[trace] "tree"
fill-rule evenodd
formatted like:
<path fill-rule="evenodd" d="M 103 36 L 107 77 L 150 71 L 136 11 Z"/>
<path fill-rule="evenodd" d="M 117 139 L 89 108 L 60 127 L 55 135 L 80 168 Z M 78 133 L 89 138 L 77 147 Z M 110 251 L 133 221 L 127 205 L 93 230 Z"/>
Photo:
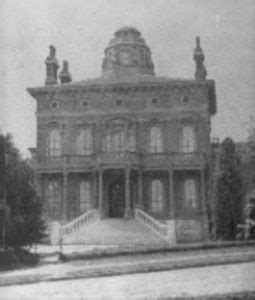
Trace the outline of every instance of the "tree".
<path fill-rule="evenodd" d="M 1 202 L 0 211 L 1 215 L 0 230 L 0 239 L 5 247 L 18 248 L 25 246 L 30 246 L 34 243 L 39 242 L 44 235 L 44 224 L 41 217 L 42 209 L 41 201 L 36 192 L 33 186 L 33 173 L 27 162 L 21 158 L 19 152 L 13 143 L 10 135 L 0 135 L 0 168 L 1 172 L 0 179 L 0 198 Z"/>
<path fill-rule="evenodd" d="M 217 201 L 216 210 L 216 236 L 221 239 L 228 240 L 232 240 L 236 238 L 237 230 L 237 225 L 242 222 L 243 214 L 243 190 L 242 186 L 241 165 L 239 157 L 236 152 L 235 148 L 235 144 L 231 138 L 226 138 L 222 143 L 220 155 L 219 160 L 218 173 L 216 179 L 216 197 Z"/>

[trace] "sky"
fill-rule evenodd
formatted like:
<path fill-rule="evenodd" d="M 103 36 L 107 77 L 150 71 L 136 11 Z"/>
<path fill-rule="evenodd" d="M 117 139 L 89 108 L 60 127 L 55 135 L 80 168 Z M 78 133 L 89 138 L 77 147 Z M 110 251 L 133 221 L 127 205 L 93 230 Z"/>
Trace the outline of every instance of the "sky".
<path fill-rule="evenodd" d="M 27 87 L 43 86 L 45 79 L 45 59 L 48 54 L 48 46 L 53 43 L 57 50 L 57 57 L 61 63 L 66 58 L 69 62 L 69 67 L 74 81 L 98 77 L 101 71 L 101 66 L 104 50 L 116 30 L 124 26 L 134 26 L 141 32 L 151 50 L 157 76 L 193 78 L 195 70 L 194 62 L 192 57 L 195 46 L 195 37 L 200 36 L 203 50 L 205 54 L 205 64 L 208 74 L 207 79 L 215 79 L 218 112 L 212 119 L 212 129 L 211 136 L 223 139 L 228 136 L 237 141 L 243 141 L 247 138 L 250 116 L 255 115 L 255 0 L 115 0 L 4 0 L 0 0 L 0 130 L 4 133 L 11 133 L 17 146 L 24 156 L 28 155 L 27 148 L 35 147 L 36 133 L 35 101 L 26 91 Z"/>

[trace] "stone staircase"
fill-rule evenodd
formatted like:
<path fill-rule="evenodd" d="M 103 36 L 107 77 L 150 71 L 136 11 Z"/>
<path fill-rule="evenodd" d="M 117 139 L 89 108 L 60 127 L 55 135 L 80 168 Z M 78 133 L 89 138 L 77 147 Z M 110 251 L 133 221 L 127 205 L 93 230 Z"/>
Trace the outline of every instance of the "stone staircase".
<path fill-rule="evenodd" d="M 149 244 L 149 245 L 166 243 L 163 239 L 136 219 L 127 220 L 123 219 L 104 219 L 102 220 L 97 220 L 94 222 L 83 227 L 82 227 L 71 235 L 64 235 L 62 239 L 63 244 L 73 244 L 96 245 L 122 245 Z"/>

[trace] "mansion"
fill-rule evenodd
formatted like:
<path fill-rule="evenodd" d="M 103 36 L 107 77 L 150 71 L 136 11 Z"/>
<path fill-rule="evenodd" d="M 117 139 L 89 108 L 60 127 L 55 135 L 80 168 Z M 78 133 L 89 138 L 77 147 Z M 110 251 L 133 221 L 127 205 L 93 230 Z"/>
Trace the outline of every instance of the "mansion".
<path fill-rule="evenodd" d="M 197 37 L 193 55 L 195 66 L 195 74 L 193 79 L 178 79 L 156 76 L 151 52 L 140 32 L 132 27 L 124 27 L 117 30 L 104 51 L 101 74 L 98 78 L 80 81 L 72 81 L 68 66 L 68 62 L 64 60 L 62 70 L 58 72 L 59 66 L 54 45 L 50 47 L 50 51 L 46 61 L 46 75 L 45 86 L 28 88 L 28 92 L 35 98 L 37 107 L 37 145 L 35 149 L 31 149 L 36 176 L 37 189 L 44 202 L 44 215 L 49 222 L 57 221 L 64 226 L 92 210 L 97 210 L 100 220 L 115 219 L 132 220 L 141 216 L 148 223 L 171 224 L 177 242 L 192 242 L 208 238 L 208 185 L 210 178 L 211 151 L 210 140 L 210 119 L 216 112 L 215 82 L 206 78 L 207 74 L 204 64 L 204 55 Z"/>

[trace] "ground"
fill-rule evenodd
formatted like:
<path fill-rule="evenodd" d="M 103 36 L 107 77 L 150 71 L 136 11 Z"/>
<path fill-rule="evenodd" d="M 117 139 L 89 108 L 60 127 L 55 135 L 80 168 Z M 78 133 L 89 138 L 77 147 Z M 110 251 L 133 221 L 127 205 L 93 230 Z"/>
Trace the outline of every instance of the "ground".
<path fill-rule="evenodd" d="M 53 282 L 44 282 L 27 285 L 0 287 L 0 297 L 2 300 L 17 299 L 36 300 L 47 299 L 146 299 L 159 299 L 167 297 L 176 297 L 209 295 L 231 293 L 238 293 L 244 291 L 255 291 L 255 262 L 247 263 L 213 266 L 169 271 L 106 277 L 59 281 Z"/>

